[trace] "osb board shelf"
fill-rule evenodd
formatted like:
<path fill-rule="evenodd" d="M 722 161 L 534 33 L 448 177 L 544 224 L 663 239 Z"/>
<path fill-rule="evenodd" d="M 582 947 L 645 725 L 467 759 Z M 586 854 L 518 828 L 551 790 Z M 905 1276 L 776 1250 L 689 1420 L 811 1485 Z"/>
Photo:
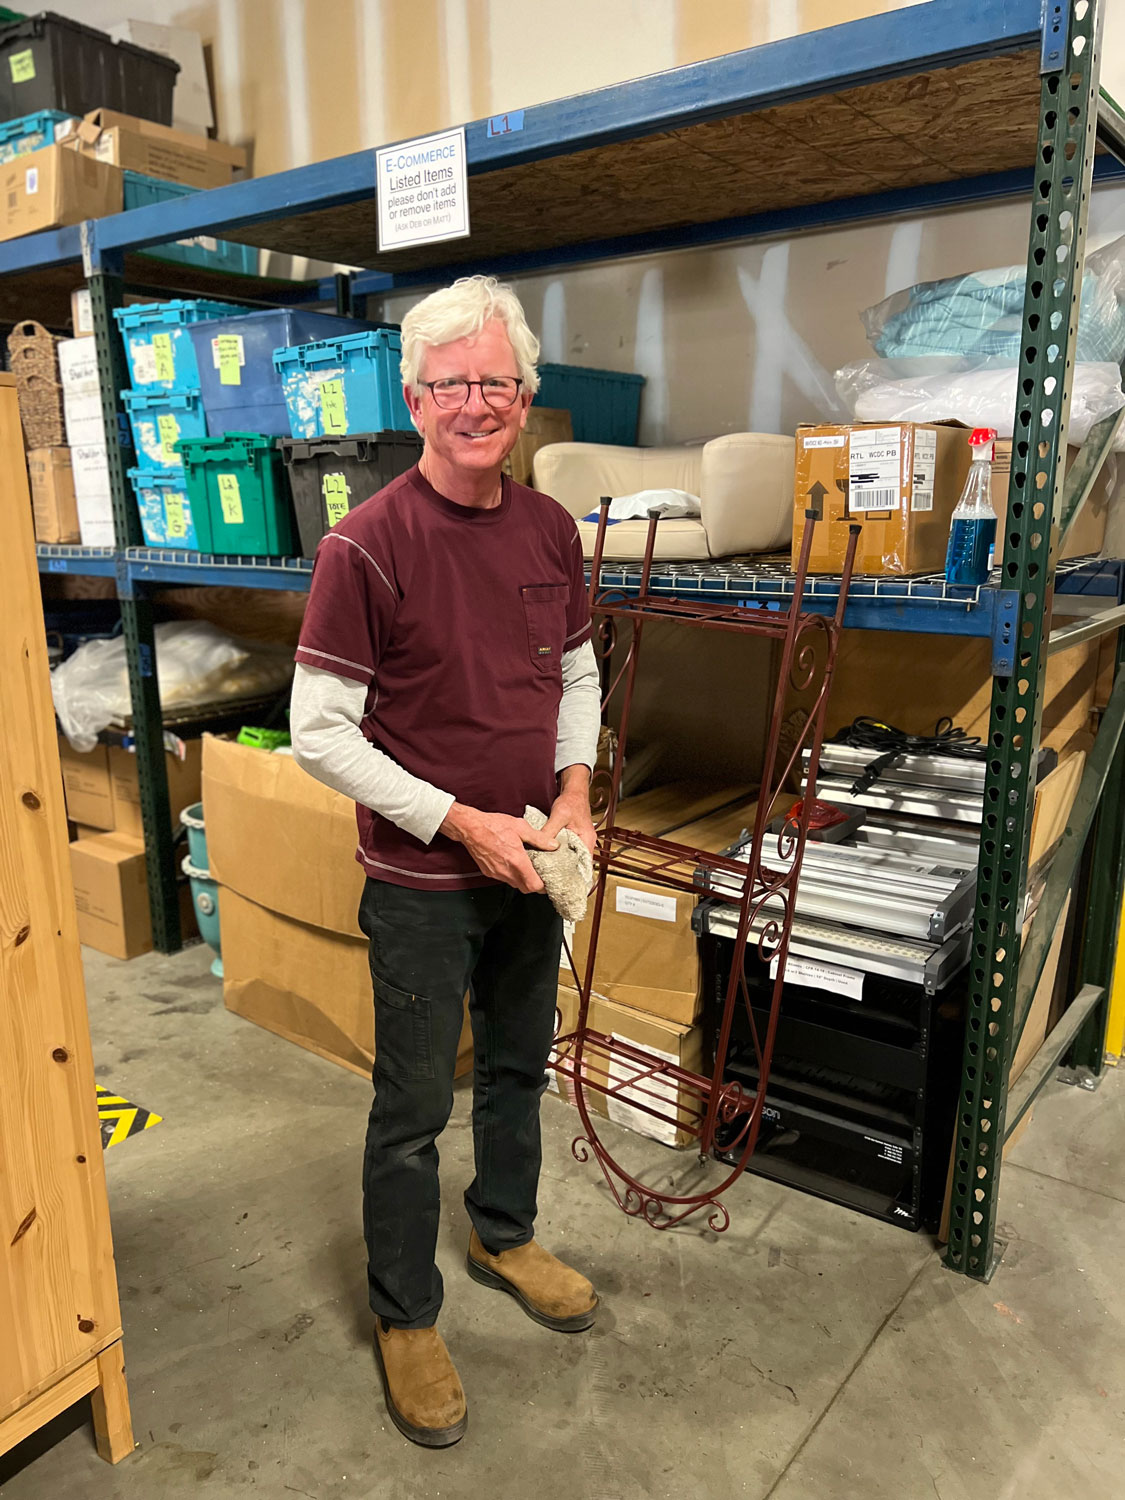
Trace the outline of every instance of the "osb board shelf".
<path fill-rule="evenodd" d="M 532 252 L 603 238 L 663 230 L 1028 167 L 1035 158 L 1040 78 L 1038 53 L 1022 52 L 976 60 L 606 145 L 470 176 L 471 238 L 378 256 L 375 199 L 271 221 L 225 235 L 273 250 L 397 273 L 464 260 L 468 244 L 474 261 L 517 251 Z"/>

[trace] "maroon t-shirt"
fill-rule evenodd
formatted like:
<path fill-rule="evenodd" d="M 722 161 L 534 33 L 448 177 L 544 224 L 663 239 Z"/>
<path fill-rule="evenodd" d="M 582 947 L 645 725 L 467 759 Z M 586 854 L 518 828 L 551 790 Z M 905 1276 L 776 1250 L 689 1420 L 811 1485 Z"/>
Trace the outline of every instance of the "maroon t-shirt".
<path fill-rule="evenodd" d="M 528 803 L 548 812 L 557 792 L 555 763 L 562 655 L 587 641 L 591 629 L 580 542 L 575 522 L 555 500 L 504 478 L 500 505 L 486 511 L 456 504 L 439 494 L 415 467 L 349 513 L 319 544 L 296 660 L 362 682 L 368 689 L 362 733 L 409 772 L 481 810 L 521 816 Z M 449 890 L 491 884 L 462 845 L 437 834 L 428 846 L 369 809 L 358 805 L 359 861 L 371 877 L 416 889 Z"/>

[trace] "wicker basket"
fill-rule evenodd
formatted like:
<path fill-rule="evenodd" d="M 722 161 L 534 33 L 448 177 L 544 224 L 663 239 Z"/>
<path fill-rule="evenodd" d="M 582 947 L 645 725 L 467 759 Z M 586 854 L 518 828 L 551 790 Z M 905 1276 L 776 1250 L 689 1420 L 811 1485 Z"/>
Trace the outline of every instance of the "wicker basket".
<path fill-rule="evenodd" d="M 15 326 L 7 341 L 9 369 L 16 376 L 20 415 L 28 450 L 66 446 L 62 387 L 60 381 L 57 354 L 58 339 L 36 321 L 24 321 Z"/>

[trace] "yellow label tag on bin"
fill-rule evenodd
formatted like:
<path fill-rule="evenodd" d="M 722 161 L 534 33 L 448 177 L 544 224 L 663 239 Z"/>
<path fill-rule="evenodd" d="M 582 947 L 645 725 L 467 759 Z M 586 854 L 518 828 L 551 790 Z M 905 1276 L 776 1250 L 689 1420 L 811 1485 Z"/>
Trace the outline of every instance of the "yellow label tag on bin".
<path fill-rule="evenodd" d="M 174 446 L 180 436 L 180 427 L 174 415 L 170 414 L 162 414 L 157 416 L 157 422 L 160 444 L 164 463 L 169 466 L 179 466 L 183 463 L 180 455 L 176 452 Z"/>
<path fill-rule="evenodd" d="M 322 482 L 322 494 L 324 499 L 326 520 L 328 527 L 332 527 L 349 512 L 349 492 L 344 473 L 329 473 L 324 475 Z"/>
<path fill-rule="evenodd" d="M 158 333 L 153 336 L 152 343 L 155 365 L 155 377 L 158 382 L 173 382 L 175 376 L 171 337 L 169 333 Z"/>
<path fill-rule="evenodd" d="M 224 334 L 216 337 L 213 341 L 215 352 L 215 362 L 218 367 L 221 385 L 241 385 L 241 367 L 244 361 L 242 336 L 233 334 Z"/>
<path fill-rule="evenodd" d="M 222 515 L 224 522 L 230 525 L 241 525 L 244 521 L 244 516 L 237 475 L 220 473 L 217 477 Z"/>
<path fill-rule="evenodd" d="M 320 389 L 323 431 L 327 435 L 342 435 L 346 433 L 346 406 L 342 381 L 338 379 L 322 382 Z"/>
<path fill-rule="evenodd" d="M 30 81 L 36 77 L 36 72 L 33 49 L 27 49 L 9 56 L 10 72 L 12 83 L 20 83 Z"/>
<path fill-rule="evenodd" d="M 187 530 L 183 495 L 171 493 L 164 497 L 165 527 L 168 540 L 179 540 L 186 537 Z"/>

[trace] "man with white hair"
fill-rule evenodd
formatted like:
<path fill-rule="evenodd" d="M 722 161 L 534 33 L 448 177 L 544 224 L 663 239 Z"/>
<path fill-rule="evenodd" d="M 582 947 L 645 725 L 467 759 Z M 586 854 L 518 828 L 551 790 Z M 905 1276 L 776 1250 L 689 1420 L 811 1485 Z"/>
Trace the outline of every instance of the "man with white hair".
<path fill-rule="evenodd" d="M 480 275 L 460 280 L 416 304 L 403 319 L 401 367 L 405 398 L 424 445 L 418 465 L 349 513 L 320 543 L 299 645 L 291 714 L 294 754 L 304 769 L 357 802 L 359 860 L 367 875 L 359 921 L 369 939 L 376 1022 L 375 1092 L 364 1157 L 364 1224 L 375 1341 L 389 1415 L 406 1437 L 433 1448 L 458 1441 L 467 1426 L 463 1388 L 435 1325 L 444 1290 L 434 1259 L 439 1221 L 438 1136 L 448 1120 L 465 991 L 469 988 L 475 1059 L 473 1118 L 476 1174 L 464 1197 L 472 1228 L 466 1262 L 473 1280 L 511 1294 L 532 1318 L 552 1329 L 574 1332 L 592 1326 L 598 1301 L 591 1284 L 532 1238 L 540 1163 L 539 1107 L 554 1020 L 562 925 L 526 852 L 556 847 L 556 833 L 570 827 L 593 849 L 589 788 L 599 728 L 599 688 L 579 538 L 573 518 L 553 500 L 502 475 L 537 386 L 538 345 L 513 290 Z M 523 818 L 528 804 L 548 811 L 547 827 L 537 834 Z"/>

